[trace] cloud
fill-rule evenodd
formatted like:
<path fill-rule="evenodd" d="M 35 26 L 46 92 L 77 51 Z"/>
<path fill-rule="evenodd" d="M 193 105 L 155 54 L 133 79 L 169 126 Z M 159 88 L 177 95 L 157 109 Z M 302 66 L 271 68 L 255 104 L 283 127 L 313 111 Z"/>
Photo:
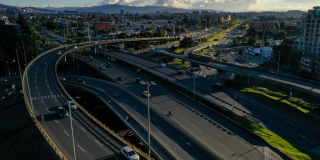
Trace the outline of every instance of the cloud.
<path fill-rule="evenodd" d="M 29 6 L 25 3 L 21 2 L 17 4 L 12 4 L 12 6 L 21 7 L 25 7 Z"/>
<path fill-rule="evenodd" d="M 116 4 L 122 5 L 135 6 L 147 6 L 154 5 L 155 3 L 155 1 L 139 0 L 105 0 L 100 2 L 96 5 L 101 5 Z"/>
<path fill-rule="evenodd" d="M 204 7 L 206 5 L 203 4 L 201 5 L 200 6 L 200 7 Z"/>

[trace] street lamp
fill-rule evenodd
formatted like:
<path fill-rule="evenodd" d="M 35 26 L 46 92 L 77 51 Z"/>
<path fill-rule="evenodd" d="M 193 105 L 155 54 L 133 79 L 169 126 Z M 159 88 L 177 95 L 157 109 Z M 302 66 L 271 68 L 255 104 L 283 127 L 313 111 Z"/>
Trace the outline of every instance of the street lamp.
<path fill-rule="evenodd" d="M 150 137 L 150 110 L 149 97 L 150 93 L 149 95 L 149 87 L 150 85 L 148 81 L 146 81 L 147 89 L 147 99 L 148 113 L 148 155 L 151 156 L 151 152 Z M 156 84 L 150 83 L 154 85 Z"/>
<path fill-rule="evenodd" d="M 70 116 L 69 115 L 71 127 L 72 136 L 73 148 L 74 156 L 74 160 L 76 160 L 76 154 L 75 150 L 74 137 L 73 131 L 72 120 L 72 114 L 71 110 L 70 103 L 68 103 L 69 110 Z M 81 98 L 79 95 L 78 97 L 74 98 L 76 99 Z"/>
<path fill-rule="evenodd" d="M 194 67 L 190 69 L 194 70 L 193 71 L 193 72 L 194 85 L 192 86 L 194 86 L 193 97 L 195 100 L 195 69 L 197 68 Z"/>
<path fill-rule="evenodd" d="M 279 56 L 278 61 L 277 73 L 278 75 L 279 69 L 280 56 L 281 54 L 280 53 L 284 50 L 281 50 L 281 52 L 279 50 L 278 53 Z"/>

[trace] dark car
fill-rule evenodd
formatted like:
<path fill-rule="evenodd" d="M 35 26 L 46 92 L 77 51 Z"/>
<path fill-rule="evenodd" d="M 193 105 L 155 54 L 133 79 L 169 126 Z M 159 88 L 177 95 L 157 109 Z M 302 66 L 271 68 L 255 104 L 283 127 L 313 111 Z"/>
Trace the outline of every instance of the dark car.
<path fill-rule="evenodd" d="M 124 80 L 122 76 L 120 76 L 116 79 L 119 81 L 123 81 Z"/>
<path fill-rule="evenodd" d="M 142 82 L 141 78 L 137 78 L 136 81 L 138 83 L 140 83 L 141 80 Z"/>
<path fill-rule="evenodd" d="M 219 89 L 221 89 L 223 87 L 222 84 L 218 83 L 213 83 L 213 87 Z"/>
<path fill-rule="evenodd" d="M 90 61 L 94 61 L 94 60 L 92 56 L 88 57 L 90 58 Z"/>
<path fill-rule="evenodd" d="M 78 79 L 78 82 L 84 84 L 86 82 L 84 80 L 80 79 Z"/>
<path fill-rule="evenodd" d="M 81 44 L 82 43 L 78 43 L 77 46 L 80 46 Z"/>
<path fill-rule="evenodd" d="M 113 67 L 113 65 L 109 63 L 108 62 L 107 67 L 109 67 L 109 68 Z"/>
<path fill-rule="evenodd" d="M 58 106 L 57 113 L 59 116 L 59 117 L 63 118 L 64 117 L 68 117 L 68 113 L 64 107 L 60 106 L 59 108 Z"/>
<path fill-rule="evenodd" d="M 68 48 L 69 47 L 65 47 L 64 50 L 67 50 Z"/>
<path fill-rule="evenodd" d="M 181 75 L 184 75 L 185 73 L 185 71 L 183 70 L 178 70 L 177 73 Z"/>

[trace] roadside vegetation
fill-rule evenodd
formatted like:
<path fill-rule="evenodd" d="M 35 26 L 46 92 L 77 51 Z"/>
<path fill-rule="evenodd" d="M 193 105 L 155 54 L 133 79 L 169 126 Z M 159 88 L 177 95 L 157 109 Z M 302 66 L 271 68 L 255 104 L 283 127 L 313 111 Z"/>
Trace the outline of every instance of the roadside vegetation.
<path fill-rule="evenodd" d="M 255 123 L 250 121 L 245 118 L 238 116 L 234 116 L 232 119 L 238 123 L 242 126 L 261 137 L 262 138 L 272 146 L 278 149 L 285 154 L 293 159 L 298 160 L 311 160 L 320 159 L 320 156 L 319 156 L 304 148 L 298 145 L 287 141 L 278 135 L 267 129 L 262 127 Z"/>
<path fill-rule="evenodd" d="M 183 68 L 187 68 L 191 66 L 189 65 L 191 65 L 189 61 L 184 61 L 184 64 L 183 61 L 181 59 L 175 58 L 172 63 L 172 65 L 179 65 Z"/>

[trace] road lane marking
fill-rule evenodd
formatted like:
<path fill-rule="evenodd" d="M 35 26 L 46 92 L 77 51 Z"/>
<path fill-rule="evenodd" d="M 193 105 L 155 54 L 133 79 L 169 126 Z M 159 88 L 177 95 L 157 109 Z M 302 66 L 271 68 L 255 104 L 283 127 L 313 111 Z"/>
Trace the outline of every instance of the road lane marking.
<path fill-rule="evenodd" d="M 80 127 L 85 133 L 86 131 L 83 127 Z"/>
<path fill-rule="evenodd" d="M 42 99 L 41 101 L 43 103 L 44 103 Z"/>
<path fill-rule="evenodd" d="M 172 138 L 173 141 L 179 145 L 179 144 L 176 140 Z"/>
<path fill-rule="evenodd" d="M 85 152 L 82 148 L 78 145 L 79 148 L 84 152 Z"/>
<path fill-rule="evenodd" d="M 157 126 L 162 132 L 163 129 L 159 126 L 157 124 Z"/>
<path fill-rule="evenodd" d="M 40 96 L 39 92 L 38 91 L 38 96 Z"/>
<path fill-rule="evenodd" d="M 67 134 L 69 136 L 65 130 L 64 129 L 65 134 Z"/>
<path fill-rule="evenodd" d="M 110 90 L 112 89 L 108 88 L 106 89 Z"/>
<path fill-rule="evenodd" d="M 100 146 L 104 146 L 98 142 L 99 141 L 95 140 Z"/>
<path fill-rule="evenodd" d="M 35 77 L 36 79 L 36 74 Z"/>
<path fill-rule="evenodd" d="M 120 160 L 118 158 L 113 155 L 113 157 L 117 159 L 118 160 Z"/>
<path fill-rule="evenodd" d="M 304 138 L 306 137 L 301 135 L 299 135 Z"/>
<path fill-rule="evenodd" d="M 37 90 L 37 85 L 36 88 Z"/>
<path fill-rule="evenodd" d="M 125 98 L 124 100 L 128 102 Z"/>
<path fill-rule="evenodd" d="M 47 87 L 49 88 L 48 84 Z"/>
<path fill-rule="evenodd" d="M 139 109 L 137 107 L 133 106 L 135 109 Z"/>
<path fill-rule="evenodd" d="M 46 82 L 48 81 L 46 80 L 45 80 Z"/>
<path fill-rule="evenodd" d="M 288 124 L 294 125 L 294 124 L 290 122 L 285 120 L 285 122 L 290 123 Z"/>
<path fill-rule="evenodd" d="M 52 94 L 51 90 L 50 93 Z"/>
<path fill-rule="evenodd" d="M 50 112 L 48 109 L 47 107 L 47 111 Z"/>
<path fill-rule="evenodd" d="M 35 82 L 36 84 L 36 79 Z"/>
<path fill-rule="evenodd" d="M 57 99 L 54 100 L 57 102 Z"/>

